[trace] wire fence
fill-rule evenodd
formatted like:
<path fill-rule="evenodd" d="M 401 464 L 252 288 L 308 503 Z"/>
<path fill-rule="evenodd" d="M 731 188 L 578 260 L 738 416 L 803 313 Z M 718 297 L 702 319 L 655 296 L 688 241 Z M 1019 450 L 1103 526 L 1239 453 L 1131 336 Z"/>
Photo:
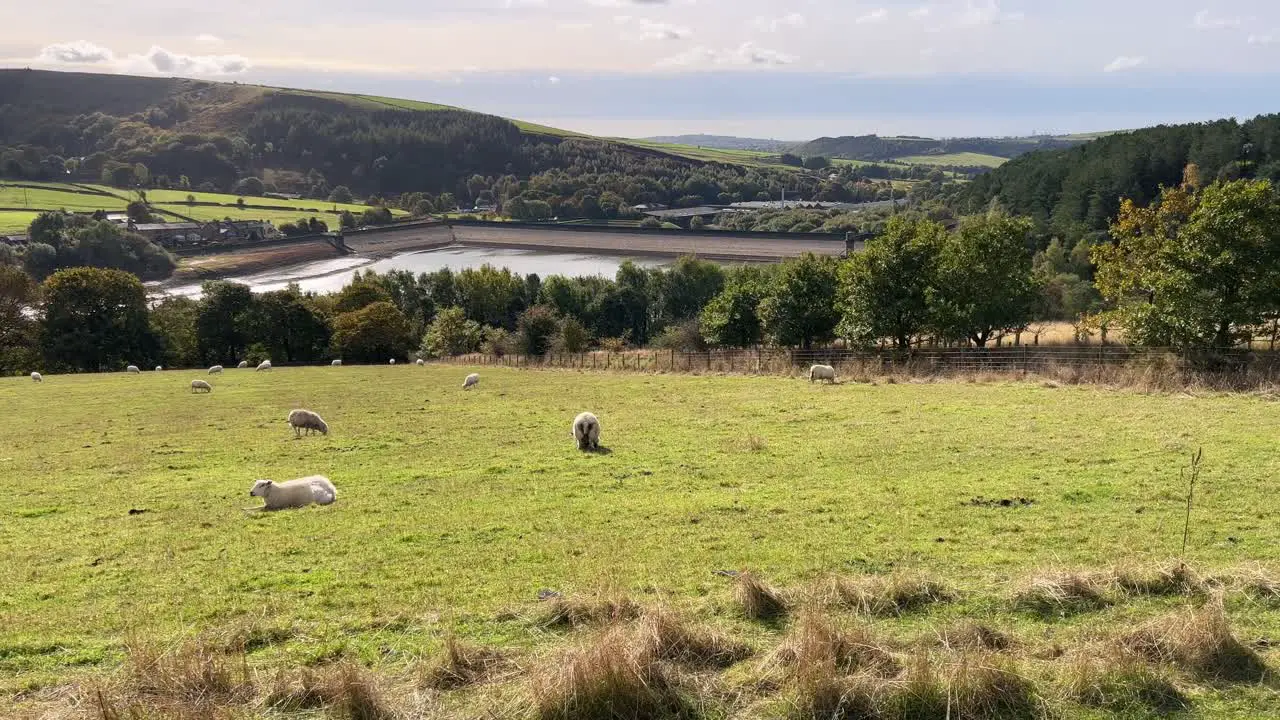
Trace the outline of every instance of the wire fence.
<path fill-rule="evenodd" d="M 1133 348 L 1122 346 L 1078 346 L 1044 347 L 1023 346 L 1000 348 L 917 349 L 910 351 L 834 349 L 793 350 L 772 348 L 739 349 L 692 352 L 659 349 L 570 353 L 549 353 L 543 356 L 474 354 L 444 359 L 455 364 L 520 368 L 552 368 L 649 373 L 712 373 L 790 375 L 816 364 L 829 365 L 847 373 L 881 374 L 1046 373 L 1072 369 L 1138 369 L 1149 373 L 1163 371 L 1223 376 L 1247 374 L 1256 381 L 1280 380 L 1280 353 L 1268 351 L 1225 350 L 1188 353 L 1166 348 Z"/>

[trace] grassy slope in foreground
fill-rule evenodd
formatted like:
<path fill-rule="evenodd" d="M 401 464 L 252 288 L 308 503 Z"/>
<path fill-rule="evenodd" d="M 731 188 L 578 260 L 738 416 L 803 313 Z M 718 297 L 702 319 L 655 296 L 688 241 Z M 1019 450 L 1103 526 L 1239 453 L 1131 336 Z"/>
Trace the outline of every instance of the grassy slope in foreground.
<path fill-rule="evenodd" d="M 1273 440 L 1280 428 L 1273 404 L 1258 398 L 1143 395 L 1089 388 L 1051 389 L 1029 384 L 818 385 L 782 378 L 643 376 L 488 370 L 478 392 L 460 392 L 464 367 L 283 368 L 270 375 L 231 371 L 213 379 L 213 394 L 192 396 L 186 386 L 198 371 L 48 377 L 43 386 L 24 379 L 0 380 L 0 490 L 7 499 L 0 535 L 9 571 L 0 581 L 0 689 L 111 668 L 128 633 L 162 637 L 245 622 L 297 629 L 256 660 L 299 664 L 345 652 L 376 664 L 433 650 L 446 630 L 483 642 L 536 645 L 547 640 L 518 621 L 493 620 L 500 608 L 529 606 L 540 587 L 582 592 L 612 586 L 638 595 L 658 587 L 678 605 L 725 607 L 730 590 L 713 569 L 751 567 L 785 586 L 831 573 L 877 573 L 905 567 L 934 573 L 963 588 L 996 588 L 1045 566 L 1104 567 L 1115 561 L 1166 559 L 1178 552 L 1183 505 L 1177 469 L 1198 444 L 1207 449 L 1192 538 L 1193 562 L 1212 568 L 1271 558 L 1280 536 L 1271 481 L 1280 471 Z M 1044 639 L 1076 638 L 1099 628 L 1121 629 L 1169 605 L 1124 605 L 1061 624 L 1039 624 L 977 599 L 952 610 Z M 339 487 L 339 503 L 329 508 L 268 515 L 245 514 L 253 478 L 285 479 L 326 473 Z M 609 455 L 582 455 L 571 446 L 569 420 L 584 408 L 600 414 Z M 1280 634 L 1280 613 L 1263 606 L 1230 607 L 1242 638 Z M 311 407 L 330 421 L 331 435 L 295 441 L 283 418 L 297 406 Z M 1032 497 L 1035 506 L 1015 510 L 966 506 L 972 497 Z M 402 618 L 401 630 L 382 630 L 387 618 Z"/>

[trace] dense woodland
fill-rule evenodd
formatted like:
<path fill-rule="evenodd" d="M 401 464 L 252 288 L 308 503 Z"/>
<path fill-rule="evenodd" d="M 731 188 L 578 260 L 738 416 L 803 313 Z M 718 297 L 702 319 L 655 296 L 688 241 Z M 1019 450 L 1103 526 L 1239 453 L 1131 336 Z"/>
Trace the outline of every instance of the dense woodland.
<path fill-rule="evenodd" d="M 918 137 L 882 137 L 875 135 L 866 136 L 822 137 L 790 149 L 793 154 L 804 156 L 821 156 L 869 161 L 884 161 L 907 156 L 961 153 L 976 153 L 1008 158 L 1013 158 L 1033 151 L 1062 149 L 1079 145 L 1083 140 L 1047 136 L 1020 138 L 955 138 L 938 140 Z"/>

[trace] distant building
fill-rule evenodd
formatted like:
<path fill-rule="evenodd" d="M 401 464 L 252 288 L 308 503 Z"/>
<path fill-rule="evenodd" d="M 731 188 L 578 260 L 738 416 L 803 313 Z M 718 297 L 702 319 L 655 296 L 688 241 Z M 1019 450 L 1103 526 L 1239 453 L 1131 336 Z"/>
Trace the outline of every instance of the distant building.
<path fill-rule="evenodd" d="M 196 223 L 146 223 L 142 224 L 129 224 L 129 230 L 167 248 L 175 248 L 200 244 L 204 238 L 202 234 L 202 226 Z"/>
<path fill-rule="evenodd" d="M 632 205 L 631 210 L 638 213 L 646 213 L 652 211 L 667 210 L 669 206 L 658 203 L 647 203 L 645 204 Z"/>
<path fill-rule="evenodd" d="M 201 228 L 201 235 L 206 241 L 224 243 L 237 243 L 256 242 L 276 237 L 279 233 L 271 222 L 259 220 L 224 220 L 210 222 Z"/>
<path fill-rule="evenodd" d="M 722 208 L 707 206 L 673 209 L 655 210 L 644 212 L 645 216 L 655 218 L 663 222 L 668 222 L 683 226 L 688 227 L 694 218 L 701 218 L 705 220 L 713 219 L 722 212 Z"/>

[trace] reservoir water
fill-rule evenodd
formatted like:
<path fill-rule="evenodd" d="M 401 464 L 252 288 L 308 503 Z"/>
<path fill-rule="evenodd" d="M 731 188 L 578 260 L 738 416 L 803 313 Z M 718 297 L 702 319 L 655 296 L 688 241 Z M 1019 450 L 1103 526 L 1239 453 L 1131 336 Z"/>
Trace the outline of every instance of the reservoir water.
<path fill-rule="evenodd" d="M 652 257 L 632 258 L 604 255 L 564 253 L 499 248 L 458 247 L 406 253 L 375 261 L 359 257 L 342 257 L 225 279 L 249 285 L 255 293 L 282 289 L 292 282 L 296 282 L 304 292 L 328 293 L 337 291 L 349 283 L 356 271 L 371 270 L 382 272 L 394 270 L 407 270 L 416 274 L 433 272 L 447 267 L 455 271 L 480 267 L 487 264 L 523 275 L 536 274 L 543 278 L 555 274 L 576 277 L 600 275 L 612 278 L 622 263 L 629 260 L 644 267 L 660 267 L 670 261 Z M 189 284 L 164 289 L 169 294 L 196 297 L 200 295 L 200 284 Z"/>

